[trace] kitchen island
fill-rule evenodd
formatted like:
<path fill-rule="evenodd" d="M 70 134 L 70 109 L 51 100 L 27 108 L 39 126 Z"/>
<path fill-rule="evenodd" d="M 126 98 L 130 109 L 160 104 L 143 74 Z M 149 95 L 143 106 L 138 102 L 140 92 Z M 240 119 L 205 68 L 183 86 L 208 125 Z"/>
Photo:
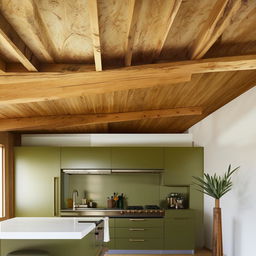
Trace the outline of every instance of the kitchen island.
<path fill-rule="evenodd" d="M 54 217 L 52 218 L 15 218 L 4 221 L 0 223 L 1 255 L 4 256 L 13 251 L 27 249 L 38 249 L 48 251 L 53 256 L 67 256 L 74 255 L 78 256 L 83 255 L 94 256 L 99 255 L 102 250 L 103 241 L 109 241 L 108 228 L 108 218 L 62 218 Z"/>

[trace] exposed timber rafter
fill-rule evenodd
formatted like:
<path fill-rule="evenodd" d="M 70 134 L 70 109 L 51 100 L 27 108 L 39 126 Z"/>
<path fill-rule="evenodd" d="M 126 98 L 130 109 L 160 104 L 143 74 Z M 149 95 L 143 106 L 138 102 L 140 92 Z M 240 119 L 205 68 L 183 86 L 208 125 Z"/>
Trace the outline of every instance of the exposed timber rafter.
<path fill-rule="evenodd" d="M 241 0 L 217 0 L 208 18 L 205 22 L 197 37 L 194 41 L 191 47 L 190 52 L 190 59 L 198 59 L 202 58 L 211 47 L 223 33 L 225 29 L 229 26 L 233 17 L 238 11 L 241 5 Z"/>
<path fill-rule="evenodd" d="M 140 11 L 142 3 L 142 0 L 129 0 L 128 9 L 128 29 L 126 39 L 125 50 L 125 54 L 124 58 L 125 66 L 131 66 L 132 61 L 133 47 L 136 29 Z"/>
<path fill-rule="evenodd" d="M 4 48 L 8 50 L 12 55 L 16 57 L 25 68 L 29 71 L 38 71 L 39 69 L 39 62 L 36 57 L 31 51 L 25 44 L 16 32 L 2 15 L 0 13 L 0 41 Z"/>
<path fill-rule="evenodd" d="M 4 119 L 0 119 L 0 131 L 6 131 L 38 129 L 39 130 L 59 128 L 75 127 L 96 124 L 101 124 L 110 123 L 131 121 L 147 119 L 160 118 L 190 116 L 202 115 L 202 107 L 185 107 L 183 108 L 164 109 L 152 110 L 148 110 L 132 112 L 114 113 L 95 114 L 81 115 L 69 115 L 47 116 L 30 117 L 22 118 Z"/>
<path fill-rule="evenodd" d="M 88 0 L 88 9 L 89 13 L 91 30 L 93 45 L 94 59 L 95 63 L 95 67 L 96 71 L 102 71 L 102 59 L 101 52 L 100 33 L 99 24 L 98 7 L 97 0 Z"/>

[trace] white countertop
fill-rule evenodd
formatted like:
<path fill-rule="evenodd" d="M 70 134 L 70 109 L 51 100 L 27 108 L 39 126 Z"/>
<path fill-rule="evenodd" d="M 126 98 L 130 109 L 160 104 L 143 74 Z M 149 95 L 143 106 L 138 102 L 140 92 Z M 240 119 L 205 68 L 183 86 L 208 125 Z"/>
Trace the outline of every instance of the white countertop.
<path fill-rule="evenodd" d="M 30 217 L 24 218 L 15 218 L 7 220 L 0 222 L 0 239 L 81 239 L 93 230 L 97 226 L 93 223 L 78 223 L 79 220 L 100 220 L 105 218 L 95 218 L 91 217 L 75 218 L 47 217 L 38 218 Z"/>

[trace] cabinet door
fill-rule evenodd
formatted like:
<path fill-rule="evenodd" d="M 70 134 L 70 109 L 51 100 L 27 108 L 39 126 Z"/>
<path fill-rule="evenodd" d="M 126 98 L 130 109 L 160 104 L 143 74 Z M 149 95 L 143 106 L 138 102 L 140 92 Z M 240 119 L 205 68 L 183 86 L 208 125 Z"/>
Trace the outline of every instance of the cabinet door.
<path fill-rule="evenodd" d="M 161 148 L 144 148 L 138 147 L 140 148 L 112 148 L 112 168 L 115 169 L 163 169 L 163 149 Z"/>
<path fill-rule="evenodd" d="M 195 237 L 194 224 L 194 220 L 192 219 L 180 218 L 176 218 L 174 219 L 165 221 L 165 226 L 164 245 L 164 249 L 167 250 L 194 250 L 195 246 Z"/>
<path fill-rule="evenodd" d="M 72 147 L 74 148 L 61 148 L 61 168 L 90 168 L 94 169 L 101 168 L 111 168 L 111 152 L 110 148 L 85 148 L 79 147 L 81 148 Z"/>
<path fill-rule="evenodd" d="M 21 217 L 38 217 L 36 216 L 48 217 L 56 215 L 59 208 L 59 182 L 58 180 L 60 176 L 60 149 L 51 147 L 16 147 L 15 150 L 15 215 Z"/>
<path fill-rule="evenodd" d="M 191 148 L 185 147 L 187 148 L 165 148 L 165 162 L 164 164 L 165 168 L 164 177 L 163 182 L 164 180 L 164 185 L 187 185 L 192 184 L 193 180 L 193 176 L 203 176 L 203 148 L 199 147 L 195 147 Z"/>

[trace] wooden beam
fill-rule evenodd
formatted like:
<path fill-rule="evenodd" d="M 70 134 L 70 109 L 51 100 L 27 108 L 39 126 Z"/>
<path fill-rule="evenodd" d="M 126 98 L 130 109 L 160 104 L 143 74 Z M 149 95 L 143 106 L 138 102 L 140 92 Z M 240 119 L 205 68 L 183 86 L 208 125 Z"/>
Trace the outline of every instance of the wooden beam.
<path fill-rule="evenodd" d="M 162 32 L 163 36 L 158 42 L 157 46 L 154 52 L 153 51 L 152 59 L 153 61 L 159 58 L 159 57 L 161 53 L 168 35 L 178 11 L 180 8 L 182 1 L 183 0 L 174 0 L 170 2 L 170 6 L 169 7 L 170 9 L 168 18 L 166 23 L 165 26 L 163 26 L 162 30 L 164 31 Z M 159 29 L 161 29 L 160 27 Z"/>
<path fill-rule="evenodd" d="M 185 107 L 183 108 L 164 109 L 154 110 L 149 110 L 132 112 L 116 113 L 97 114 L 79 115 L 71 115 L 49 116 L 43 116 L 23 118 L 4 119 L 0 119 L 0 131 L 15 131 L 19 130 L 44 129 L 75 127 L 89 125 L 110 123 L 131 121 L 158 118 L 176 117 L 189 116 L 202 115 L 202 107 Z"/>
<path fill-rule="evenodd" d="M 237 13 L 240 8 L 241 4 L 241 0 L 217 0 L 208 18 L 205 22 L 197 37 L 194 41 L 191 47 L 190 52 L 190 59 L 199 59 L 203 57 L 206 53 L 222 34 L 227 27 L 228 27 L 231 22 L 232 18 Z"/>
<path fill-rule="evenodd" d="M 189 61 L 162 63 L 152 64 L 122 68 L 113 70 L 107 70 L 100 72 L 90 71 L 86 72 L 70 73 L 10 73 L 0 74 L 0 105 L 17 103 L 21 103 L 43 101 L 66 98 L 84 96 L 94 94 L 99 94 L 125 90 L 147 88 L 157 86 L 164 86 L 173 84 L 182 83 L 190 81 L 192 74 L 218 72 L 236 71 L 245 70 L 256 70 L 256 55 L 247 55 L 245 56 L 239 56 Z"/>
<path fill-rule="evenodd" d="M 94 59 L 95 63 L 95 67 L 96 71 L 102 71 L 102 63 L 101 50 L 100 37 L 99 24 L 98 9 L 97 0 L 88 0 L 88 5 L 90 22 L 91 30 L 93 45 Z"/>
<path fill-rule="evenodd" d="M 125 55 L 124 59 L 125 63 L 125 66 L 131 66 L 132 59 L 133 47 L 136 29 L 139 15 L 141 9 L 142 1 L 140 0 L 129 0 L 128 9 L 128 27 L 126 39 L 125 48 Z"/>
<path fill-rule="evenodd" d="M 10 73 L 6 76 L 0 74 L 0 104 L 22 103 L 31 102 L 44 101 L 58 99 L 74 97 L 93 94 L 98 94 L 124 90 L 147 88 L 155 86 L 161 86 L 190 81 L 191 77 L 191 73 L 181 70 L 162 68 L 147 65 L 145 66 L 141 66 L 98 72 L 64 73 L 37 73 L 41 76 L 30 76 L 25 73 Z M 163 64 L 156 64 L 161 66 Z"/>
<path fill-rule="evenodd" d="M 15 56 L 28 71 L 38 71 L 39 67 L 39 62 L 32 52 L 30 50 L 11 26 L 4 17 L 0 14 L 0 41 L 4 49 L 4 50 L 8 50 L 11 54 Z"/>

